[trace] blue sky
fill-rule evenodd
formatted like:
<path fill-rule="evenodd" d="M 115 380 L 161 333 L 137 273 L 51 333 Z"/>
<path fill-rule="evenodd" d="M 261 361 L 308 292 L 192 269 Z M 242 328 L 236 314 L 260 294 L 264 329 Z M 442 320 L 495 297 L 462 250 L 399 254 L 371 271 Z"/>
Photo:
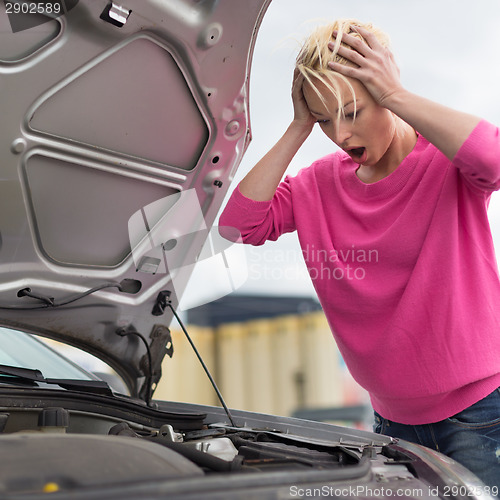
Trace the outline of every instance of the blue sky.
<path fill-rule="evenodd" d="M 301 41 L 316 24 L 329 22 L 336 18 L 352 17 L 372 22 L 390 35 L 393 51 L 400 66 L 402 83 L 412 91 L 455 108 L 475 114 L 500 125 L 500 97 L 498 91 L 500 76 L 500 0 L 422 0 L 415 2 L 408 0 L 352 0 L 348 1 L 326 0 L 273 0 L 263 21 L 255 49 L 250 84 L 250 111 L 253 139 L 234 181 L 234 186 L 284 132 L 292 117 L 290 89 L 294 60 Z M 240 290 L 249 293 L 302 294 L 314 294 L 300 257 L 300 251 L 295 235 L 286 235 L 277 242 L 246 250 L 249 278 Z M 315 130 L 291 163 L 288 172 L 292 175 L 318 158 L 335 150 L 335 146 L 323 136 L 319 130 Z M 500 260 L 500 194 L 495 193 L 490 204 L 490 219 L 497 250 Z"/>

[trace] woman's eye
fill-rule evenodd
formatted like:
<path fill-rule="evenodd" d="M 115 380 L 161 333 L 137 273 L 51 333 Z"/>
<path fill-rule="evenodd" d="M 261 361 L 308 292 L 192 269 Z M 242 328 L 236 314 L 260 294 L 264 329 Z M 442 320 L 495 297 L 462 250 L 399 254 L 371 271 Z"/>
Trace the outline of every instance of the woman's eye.
<path fill-rule="evenodd" d="M 315 121 L 317 122 L 315 123 L 319 123 L 320 125 L 328 123 L 330 121 L 327 119 L 322 119 L 324 120 L 319 119 Z"/>
<path fill-rule="evenodd" d="M 345 114 L 345 117 L 350 120 L 354 120 L 357 116 L 358 117 L 361 112 L 362 111 L 358 109 L 356 112 L 352 112 Z"/>

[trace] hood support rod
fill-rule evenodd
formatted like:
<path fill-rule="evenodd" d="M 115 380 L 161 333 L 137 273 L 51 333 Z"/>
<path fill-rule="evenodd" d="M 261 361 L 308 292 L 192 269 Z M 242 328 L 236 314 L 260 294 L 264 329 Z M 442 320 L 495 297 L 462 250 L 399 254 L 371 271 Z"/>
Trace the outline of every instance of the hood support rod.
<path fill-rule="evenodd" d="M 212 385 L 223 408 L 232 426 L 237 427 L 218 387 L 209 370 L 181 320 L 173 306 L 170 298 L 171 292 L 169 291 L 161 291 L 158 296 L 155 306 L 152 312 L 153 315 L 162 315 L 166 307 L 169 307 L 194 351 Z"/>

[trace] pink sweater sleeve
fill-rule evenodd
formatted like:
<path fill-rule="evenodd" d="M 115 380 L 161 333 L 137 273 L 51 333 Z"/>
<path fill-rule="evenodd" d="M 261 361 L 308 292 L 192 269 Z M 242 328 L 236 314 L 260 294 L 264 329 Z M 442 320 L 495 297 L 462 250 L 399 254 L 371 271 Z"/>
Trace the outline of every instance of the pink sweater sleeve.
<path fill-rule="evenodd" d="M 498 128 L 483 119 L 476 127 L 468 138 L 464 143 L 453 160 L 453 164 L 458 168 L 466 180 L 475 187 L 483 191 L 490 192 L 500 189 L 500 136 Z"/>
<path fill-rule="evenodd" d="M 233 241 L 237 240 L 254 245 L 261 245 L 268 240 L 276 240 L 281 234 L 295 230 L 295 226 L 292 205 L 292 195 L 287 177 L 279 186 L 272 200 L 268 201 L 256 201 L 245 197 L 237 185 L 219 219 L 219 231 L 222 236 Z"/>

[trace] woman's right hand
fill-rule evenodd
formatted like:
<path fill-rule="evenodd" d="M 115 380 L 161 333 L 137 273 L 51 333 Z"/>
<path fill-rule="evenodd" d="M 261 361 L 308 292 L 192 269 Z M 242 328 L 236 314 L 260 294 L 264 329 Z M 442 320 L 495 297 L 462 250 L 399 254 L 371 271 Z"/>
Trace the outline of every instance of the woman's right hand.
<path fill-rule="evenodd" d="M 303 92 L 303 86 L 305 79 L 299 70 L 295 68 L 293 77 L 292 92 L 292 100 L 294 111 L 294 123 L 302 127 L 309 132 L 311 131 L 316 120 L 311 114 L 307 105 Z"/>

